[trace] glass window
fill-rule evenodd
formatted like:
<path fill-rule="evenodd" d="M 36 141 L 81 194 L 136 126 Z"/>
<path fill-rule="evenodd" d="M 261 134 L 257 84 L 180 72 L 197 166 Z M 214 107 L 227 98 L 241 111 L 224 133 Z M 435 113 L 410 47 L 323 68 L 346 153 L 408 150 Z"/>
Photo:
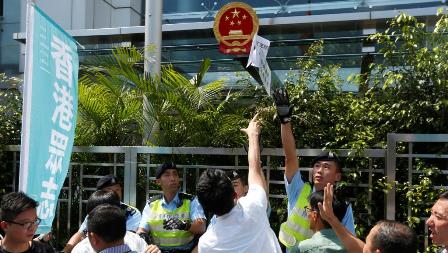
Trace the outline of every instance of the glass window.
<path fill-rule="evenodd" d="M 390 0 L 386 1 L 382 0 L 292 0 L 246 0 L 241 2 L 247 3 L 254 8 L 259 18 L 269 18 L 282 17 L 303 16 L 329 14 L 352 13 L 401 9 L 430 7 L 441 6 L 441 0 Z M 226 4 L 235 1 L 233 0 L 169 0 L 170 4 L 164 4 L 163 8 L 164 18 L 163 22 L 168 24 L 173 23 L 213 21 L 215 16 L 216 12 Z"/>

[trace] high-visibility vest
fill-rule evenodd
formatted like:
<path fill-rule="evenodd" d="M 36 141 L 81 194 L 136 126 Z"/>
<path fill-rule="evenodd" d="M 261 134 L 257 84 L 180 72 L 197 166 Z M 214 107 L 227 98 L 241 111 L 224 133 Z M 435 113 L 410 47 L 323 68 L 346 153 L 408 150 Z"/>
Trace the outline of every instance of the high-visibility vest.
<path fill-rule="evenodd" d="M 182 205 L 178 206 L 175 210 L 171 211 L 165 210 L 162 206 L 162 198 L 160 197 L 155 200 L 151 199 L 148 202 L 150 210 L 150 213 L 147 221 L 149 225 L 151 230 L 150 232 L 155 244 L 162 247 L 173 247 L 185 245 L 189 243 L 194 239 L 194 235 L 188 231 L 180 230 L 167 230 L 163 228 L 163 221 L 168 219 L 177 218 L 183 221 L 191 221 L 190 216 L 190 210 L 191 198 L 180 197 L 181 193 L 179 193 L 179 197 L 182 201 Z"/>
<path fill-rule="evenodd" d="M 288 248 L 291 248 L 298 245 L 300 241 L 302 241 L 311 237 L 313 233 L 310 229 L 310 226 L 305 207 L 309 205 L 308 199 L 312 191 L 311 183 L 305 183 L 299 196 L 293 208 L 289 214 L 286 222 L 282 223 L 280 228 L 279 235 L 279 241 Z"/>

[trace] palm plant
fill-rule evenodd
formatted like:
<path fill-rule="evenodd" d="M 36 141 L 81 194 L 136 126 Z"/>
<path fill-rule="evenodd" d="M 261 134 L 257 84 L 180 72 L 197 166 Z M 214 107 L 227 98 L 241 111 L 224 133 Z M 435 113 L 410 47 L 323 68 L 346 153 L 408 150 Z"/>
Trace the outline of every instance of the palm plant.
<path fill-rule="evenodd" d="M 222 102 L 223 79 L 204 84 L 203 79 L 211 64 L 209 60 L 204 60 L 198 72 L 191 80 L 169 66 L 162 67 L 160 77 L 145 75 L 141 64 L 144 59 L 143 52 L 133 47 L 115 49 L 111 55 L 103 56 L 96 56 L 88 60 L 82 68 L 82 76 L 79 83 L 79 114 L 76 144 L 81 145 L 141 145 L 143 138 L 143 133 L 148 133 L 151 137 L 143 144 L 165 146 L 209 146 L 214 144 L 213 133 L 222 129 L 238 129 L 244 121 L 244 115 L 229 113 L 229 110 L 223 110 L 234 95 L 229 92 Z M 233 138 L 238 139 L 239 135 Z"/>
<path fill-rule="evenodd" d="M 123 61 L 123 57 L 122 49 L 117 49 L 111 56 L 98 56 L 88 60 L 82 68 L 82 75 L 79 81 L 79 113 L 75 143 L 78 145 L 134 145 L 140 142 L 141 138 L 141 108 L 142 104 L 139 93 L 133 86 L 132 79 L 138 73 L 127 72 L 130 68 L 121 68 Z"/>

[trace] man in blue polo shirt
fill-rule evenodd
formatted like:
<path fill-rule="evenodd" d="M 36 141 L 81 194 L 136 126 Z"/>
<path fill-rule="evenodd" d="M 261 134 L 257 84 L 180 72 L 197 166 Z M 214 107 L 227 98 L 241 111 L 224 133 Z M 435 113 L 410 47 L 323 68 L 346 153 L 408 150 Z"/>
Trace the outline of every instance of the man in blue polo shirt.
<path fill-rule="evenodd" d="M 285 156 L 285 185 L 288 198 L 288 220 L 280 226 L 279 241 L 286 246 L 288 252 L 297 252 L 299 242 L 311 237 L 312 233 L 310 229 L 306 214 L 305 207 L 309 205 L 308 200 L 310 194 L 315 191 L 323 190 L 327 183 L 333 184 L 341 179 L 342 175 L 342 165 L 337 155 L 332 152 L 324 152 L 313 160 L 312 167 L 312 182 L 309 182 L 301 176 L 299 169 L 299 161 L 296 152 L 296 146 L 291 123 L 290 124 L 293 108 L 292 104 L 290 106 L 288 95 L 285 89 L 281 89 L 274 92 L 274 98 L 277 110 L 277 114 L 281 122 L 281 138 Z M 342 220 L 342 224 L 350 231 L 354 234 L 354 223 L 352 207 L 348 205 L 344 218 Z"/>

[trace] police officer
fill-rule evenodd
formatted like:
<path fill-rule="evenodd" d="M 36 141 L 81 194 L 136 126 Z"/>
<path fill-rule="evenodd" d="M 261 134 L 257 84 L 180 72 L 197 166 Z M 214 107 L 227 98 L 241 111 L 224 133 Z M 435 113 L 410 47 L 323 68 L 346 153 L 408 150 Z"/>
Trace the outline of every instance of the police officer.
<path fill-rule="evenodd" d="M 120 207 L 125 210 L 126 218 L 126 227 L 128 231 L 136 232 L 141 219 L 141 212 L 136 208 L 128 205 L 120 201 Z M 99 179 L 96 186 L 97 190 L 107 190 L 114 191 L 120 198 L 122 201 L 122 187 L 120 182 L 116 176 L 112 175 L 106 175 Z M 64 249 L 64 253 L 68 253 L 85 237 L 84 233 L 87 229 L 87 215 L 78 231 L 71 237 Z"/>
<path fill-rule="evenodd" d="M 126 227 L 128 231 L 132 231 L 136 232 L 141 219 L 141 212 L 136 208 L 121 202 L 120 204 L 122 209 L 125 210 L 126 218 Z M 99 179 L 97 183 L 97 190 L 103 190 L 101 189 L 113 191 L 119 196 L 120 200 L 122 200 L 122 188 L 121 184 L 116 176 L 112 175 L 107 175 Z"/>
<path fill-rule="evenodd" d="M 157 167 L 156 172 L 156 183 L 161 187 L 163 194 L 155 196 L 149 199 L 143 211 L 141 221 L 137 233 L 142 234 L 150 234 L 154 244 L 158 245 L 162 252 L 191 252 L 197 242 L 194 236 L 203 234 L 205 231 L 205 217 L 203 209 L 196 197 L 179 191 L 180 181 L 178 171 L 175 164 L 171 162 L 167 162 Z"/>
<path fill-rule="evenodd" d="M 288 198 L 288 218 L 286 222 L 281 225 L 279 233 L 279 241 L 287 247 L 287 252 L 297 252 L 299 242 L 311 237 L 312 233 L 309 227 L 309 222 L 304 208 L 309 205 L 308 198 L 313 191 L 323 190 L 327 183 L 333 184 L 341 179 L 342 175 L 342 166 L 341 162 L 336 154 L 332 152 L 324 152 L 315 158 L 311 164 L 312 170 L 312 181 L 310 182 L 302 178 L 299 169 L 299 161 L 296 152 L 296 147 L 295 140 L 292 129 L 291 121 L 293 106 L 290 105 L 288 95 L 285 89 L 275 90 L 273 95 L 277 111 L 277 115 L 281 122 L 281 136 L 282 144 L 285 155 L 285 186 Z M 347 205 L 346 212 L 342 220 L 342 224 L 354 235 L 354 220 L 351 205 Z"/>

